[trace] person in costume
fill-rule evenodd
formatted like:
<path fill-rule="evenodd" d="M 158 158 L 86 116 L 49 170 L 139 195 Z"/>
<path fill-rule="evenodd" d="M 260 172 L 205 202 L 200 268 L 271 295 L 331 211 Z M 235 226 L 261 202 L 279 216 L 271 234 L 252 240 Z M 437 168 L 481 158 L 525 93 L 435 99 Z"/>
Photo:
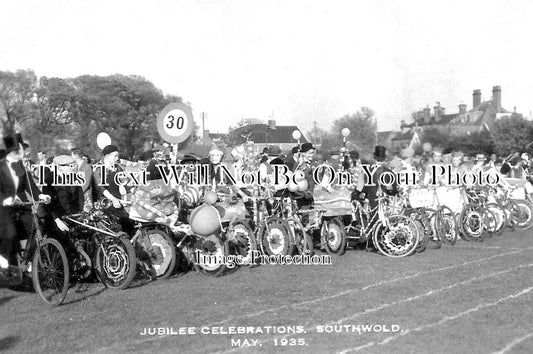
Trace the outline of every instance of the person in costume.
<path fill-rule="evenodd" d="M 39 200 L 49 202 L 50 196 L 40 192 L 30 174 L 24 167 L 22 160 L 21 148 L 15 137 L 3 137 L 6 152 L 6 156 L 0 162 L 0 254 L 12 262 L 15 261 L 13 251 L 17 251 L 19 244 L 14 241 L 28 239 L 31 241 L 35 231 L 31 206 L 25 206 L 17 205 L 18 201 L 25 202 L 29 202 L 31 197 L 35 201 Z M 21 226 L 17 230 L 17 225 Z"/>
<path fill-rule="evenodd" d="M 373 154 L 374 162 L 371 167 L 371 171 L 375 169 L 373 176 L 373 185 L 370 184 L 370 181 L 365 181 L 365 185 L 363 189 L 364 196 L 368 199 L 370 208 L 375 208 L 378 204 L 377 198 L 383 193 L 390 195 L 396 195 L 398 191 L 396 181 L 389 186 L 381 185 L 380 181 L 380 177 L 382 173 L 386 172 L 393 172 L 387 166 L 385 161 L 387 156 L 386 148 L 383 146 L 377 145 L 379 146 L 375 146 L 375 150 Z"/>
<path fill-rule="evenodd" d="M 94 171 L 95 182 L 99 198 L 106 198 L 111 201 L 112 205 L 105 211 L 117 217 L 123 231 L 132 236 L 134 229 L 134 222 L 129 219 L 127 212 L 122 204 L 122 200 L 126 197 L 127 191 L 126 186 L 119 184 L 115 180 L 115 175 L 123 170 L 118 163 L 119 161 L 119 156 L 118 147 L 114 145 L 107 145 L 102 151 L 102 166 Z"/>

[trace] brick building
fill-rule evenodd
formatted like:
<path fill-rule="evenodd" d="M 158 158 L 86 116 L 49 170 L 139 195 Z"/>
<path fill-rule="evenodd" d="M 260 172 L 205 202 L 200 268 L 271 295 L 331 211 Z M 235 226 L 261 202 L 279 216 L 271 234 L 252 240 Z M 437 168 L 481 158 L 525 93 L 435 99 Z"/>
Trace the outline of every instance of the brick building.
<path fill-rule="evenodd" d="M 472 109 L 468 110 L 468 106 L 464 103 L 458 104 L 458 113 L 446 114 L 445 108 L 438 103 L 432 110 L 427 107 L 413 114 L 413 121 L 408 124 L 403 120 L 401 124 L 402 133 L 418 131 L 423 134 L 424 130 L 431 128 L 437 129 L 444 133 L 455 135 L 467 135 L 470 133 L 490 130 L 496 120 L 503 117 L 518 116 L 523 116 L 516 112 L 516 106 L 513 112 L 502 107 L 502 91 L 500 86 L 494 86 L 492 90 L 492 96 L 490 100 L 486 101 L 481 101 L 481 90 L 477 89 L 473 91 L 472 98 Z"/>

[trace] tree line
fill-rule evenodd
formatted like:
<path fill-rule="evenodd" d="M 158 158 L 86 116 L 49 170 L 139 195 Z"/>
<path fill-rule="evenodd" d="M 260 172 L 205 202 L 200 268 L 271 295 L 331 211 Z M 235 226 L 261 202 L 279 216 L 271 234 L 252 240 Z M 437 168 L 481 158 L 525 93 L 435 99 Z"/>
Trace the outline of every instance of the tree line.
<path fill-rule="evenodd" d="M 68 139 L 85 151 L 96 151 L 96 137 L 99 132 L 107 132 L 126 155 L 131 158 L 161 142 L 156 128 L 156 119 L 159 112 L 170 102 L 183 102 L 182 97 L 166 95 L 151 82 L 140 76 L 119 74 L 106 76 L 83 75 L 73 78 L 38 77 L 32 70 L 19 70 L 15 72 L 0 71 L 0 127 L 4 135 L 11 135 L 18 131 L 38 150 L 53 150 L 58 139 Z M 488 131 L 476 132 L 466 136 L 453 136 L 431 127 L 422 133 L 422 143 L 427 142 L 439 147 L 458 150 L 468 153 L 495 153 L 502 156 L 519 151 L 532 152 L 533 122 L 520 116 L 497 119 Z M 377 142 L 377 125 L 374 111 L 366 106 L 358 111 L 333 120 L 330 130 L 316 125 L 305 133 L 309 141 L 320 145 L 323 151 L 339 149 L 343 144 L 342 128 L 350 128 L 350 133 L 346 138 L 346 146 L 348 150 L 356 149 L 363 155 L 370 156 Z M 229 146 L 245 143 L 251 131 L 268 130 L 268 126 L 264 124 L 239 126 L 229 133 L 226 142 Z M 198 139 L 196 128 L 194 134 L 179 148 L 186 148 L 188 144 Z"/>
<path fill-rule="evenodd" d="M 126 155 L 132 157 L 146 149 L 161 141 L 156 128 L 156 119 L 159 112 L 170 102 L 183 102 L 181 97 L 166 95 L 152 83 L 141 76 L 131 75 L 120 75 L 102 76 L 84 75 L 73 78 L 37 77 L 33 70 L 19 70 L 15 72 L 0 71 L 0 126 L 4 135 L 10 135 L 19 130 L 38 150 L 53 150 L 58 139 L 69 139 L 84 151 L 96 151 L 96 137 L 99 132 L 107 132 Z"/>

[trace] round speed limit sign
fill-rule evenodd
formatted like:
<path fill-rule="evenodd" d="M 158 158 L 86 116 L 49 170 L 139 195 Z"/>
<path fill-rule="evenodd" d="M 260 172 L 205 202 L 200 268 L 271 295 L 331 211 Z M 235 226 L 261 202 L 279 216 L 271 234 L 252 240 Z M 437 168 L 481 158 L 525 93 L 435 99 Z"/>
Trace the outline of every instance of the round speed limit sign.
<path fill-rule="evenodd" d="M 157 128 L 160 135 L 166 142 L 173 143 L 180 143 L 186 140 L 191 134 L 194 128 L 194 123 L 191 110 L 188 106 L 182 103 L 170 103 L 160 112 L 157 121 Z"/>

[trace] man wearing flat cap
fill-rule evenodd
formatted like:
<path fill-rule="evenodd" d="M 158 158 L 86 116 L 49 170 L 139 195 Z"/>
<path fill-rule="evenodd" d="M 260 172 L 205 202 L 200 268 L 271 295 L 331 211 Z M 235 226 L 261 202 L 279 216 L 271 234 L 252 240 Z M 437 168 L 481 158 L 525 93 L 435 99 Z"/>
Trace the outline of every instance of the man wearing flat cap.
<path fill-rule="evenodd" d="M 119 218 L 119 222 L 122 226 L 122 230 L 130 235 L 132 235 L 134 227 L 133 221 L 129 219 L 128 215 L 121 202 L 122 197 L 127 193 L 125 186 L 118 185 L 115 180 L 115 175 L 124 170 L 118 165 L 119 157 L 118 147 L 114 145 L 107 145 L 102 151 L 103 158 L 102 159 L 103 166 L 96 170 L 94 175 L 99 198 L 106 198 L 112 202 L 112 207 L 109 207 L 106 212 Z M 105 177 L 105 184 L 102 178 L 103 174 Z"/>
<path fill-rule="evenodd" d="M 84 204 L 91 206 L 93 202 L 96 197 L 94 191 L 95 193 L 95 186 L 92 167 L 83 157 L 82 152 L 80 148 L 71 148 L 71 157 L 73 157 L 77 165 L 77 170 L 84 173 L 85 180 L 85 184 L 81 187 L 84 195 Z"/>
<path fill-rule="evenodd" d="M 291 153 L 287 158 L 286 164 L 290 171 L 294 172 L 294 171 L 297 166 L 299 162 L 300 156 L 300 149 L 298 146 L 295 146 L 291 149 Z"/>
<path fill-rule="evenodd" d="M 62 222 L 61 217 L 67 215 L 75 214 L 81 212 L 84 206 L 84 197 L 82 185 L 53 185 L 53 177 L 51 174 L 47 176 L 46 183 L 42 191 L 51 196 L 51 202 L 47 209 L 49 215 L 59 230 L 64 231 L 68 231 L 67 225 Z M 64 175 L 71 175 L 78 172 L 78 166 L 74 157 L 67 155 L 61 155 L 54 157 L 52 162 L 58 166 L 58 172 Z"/>

